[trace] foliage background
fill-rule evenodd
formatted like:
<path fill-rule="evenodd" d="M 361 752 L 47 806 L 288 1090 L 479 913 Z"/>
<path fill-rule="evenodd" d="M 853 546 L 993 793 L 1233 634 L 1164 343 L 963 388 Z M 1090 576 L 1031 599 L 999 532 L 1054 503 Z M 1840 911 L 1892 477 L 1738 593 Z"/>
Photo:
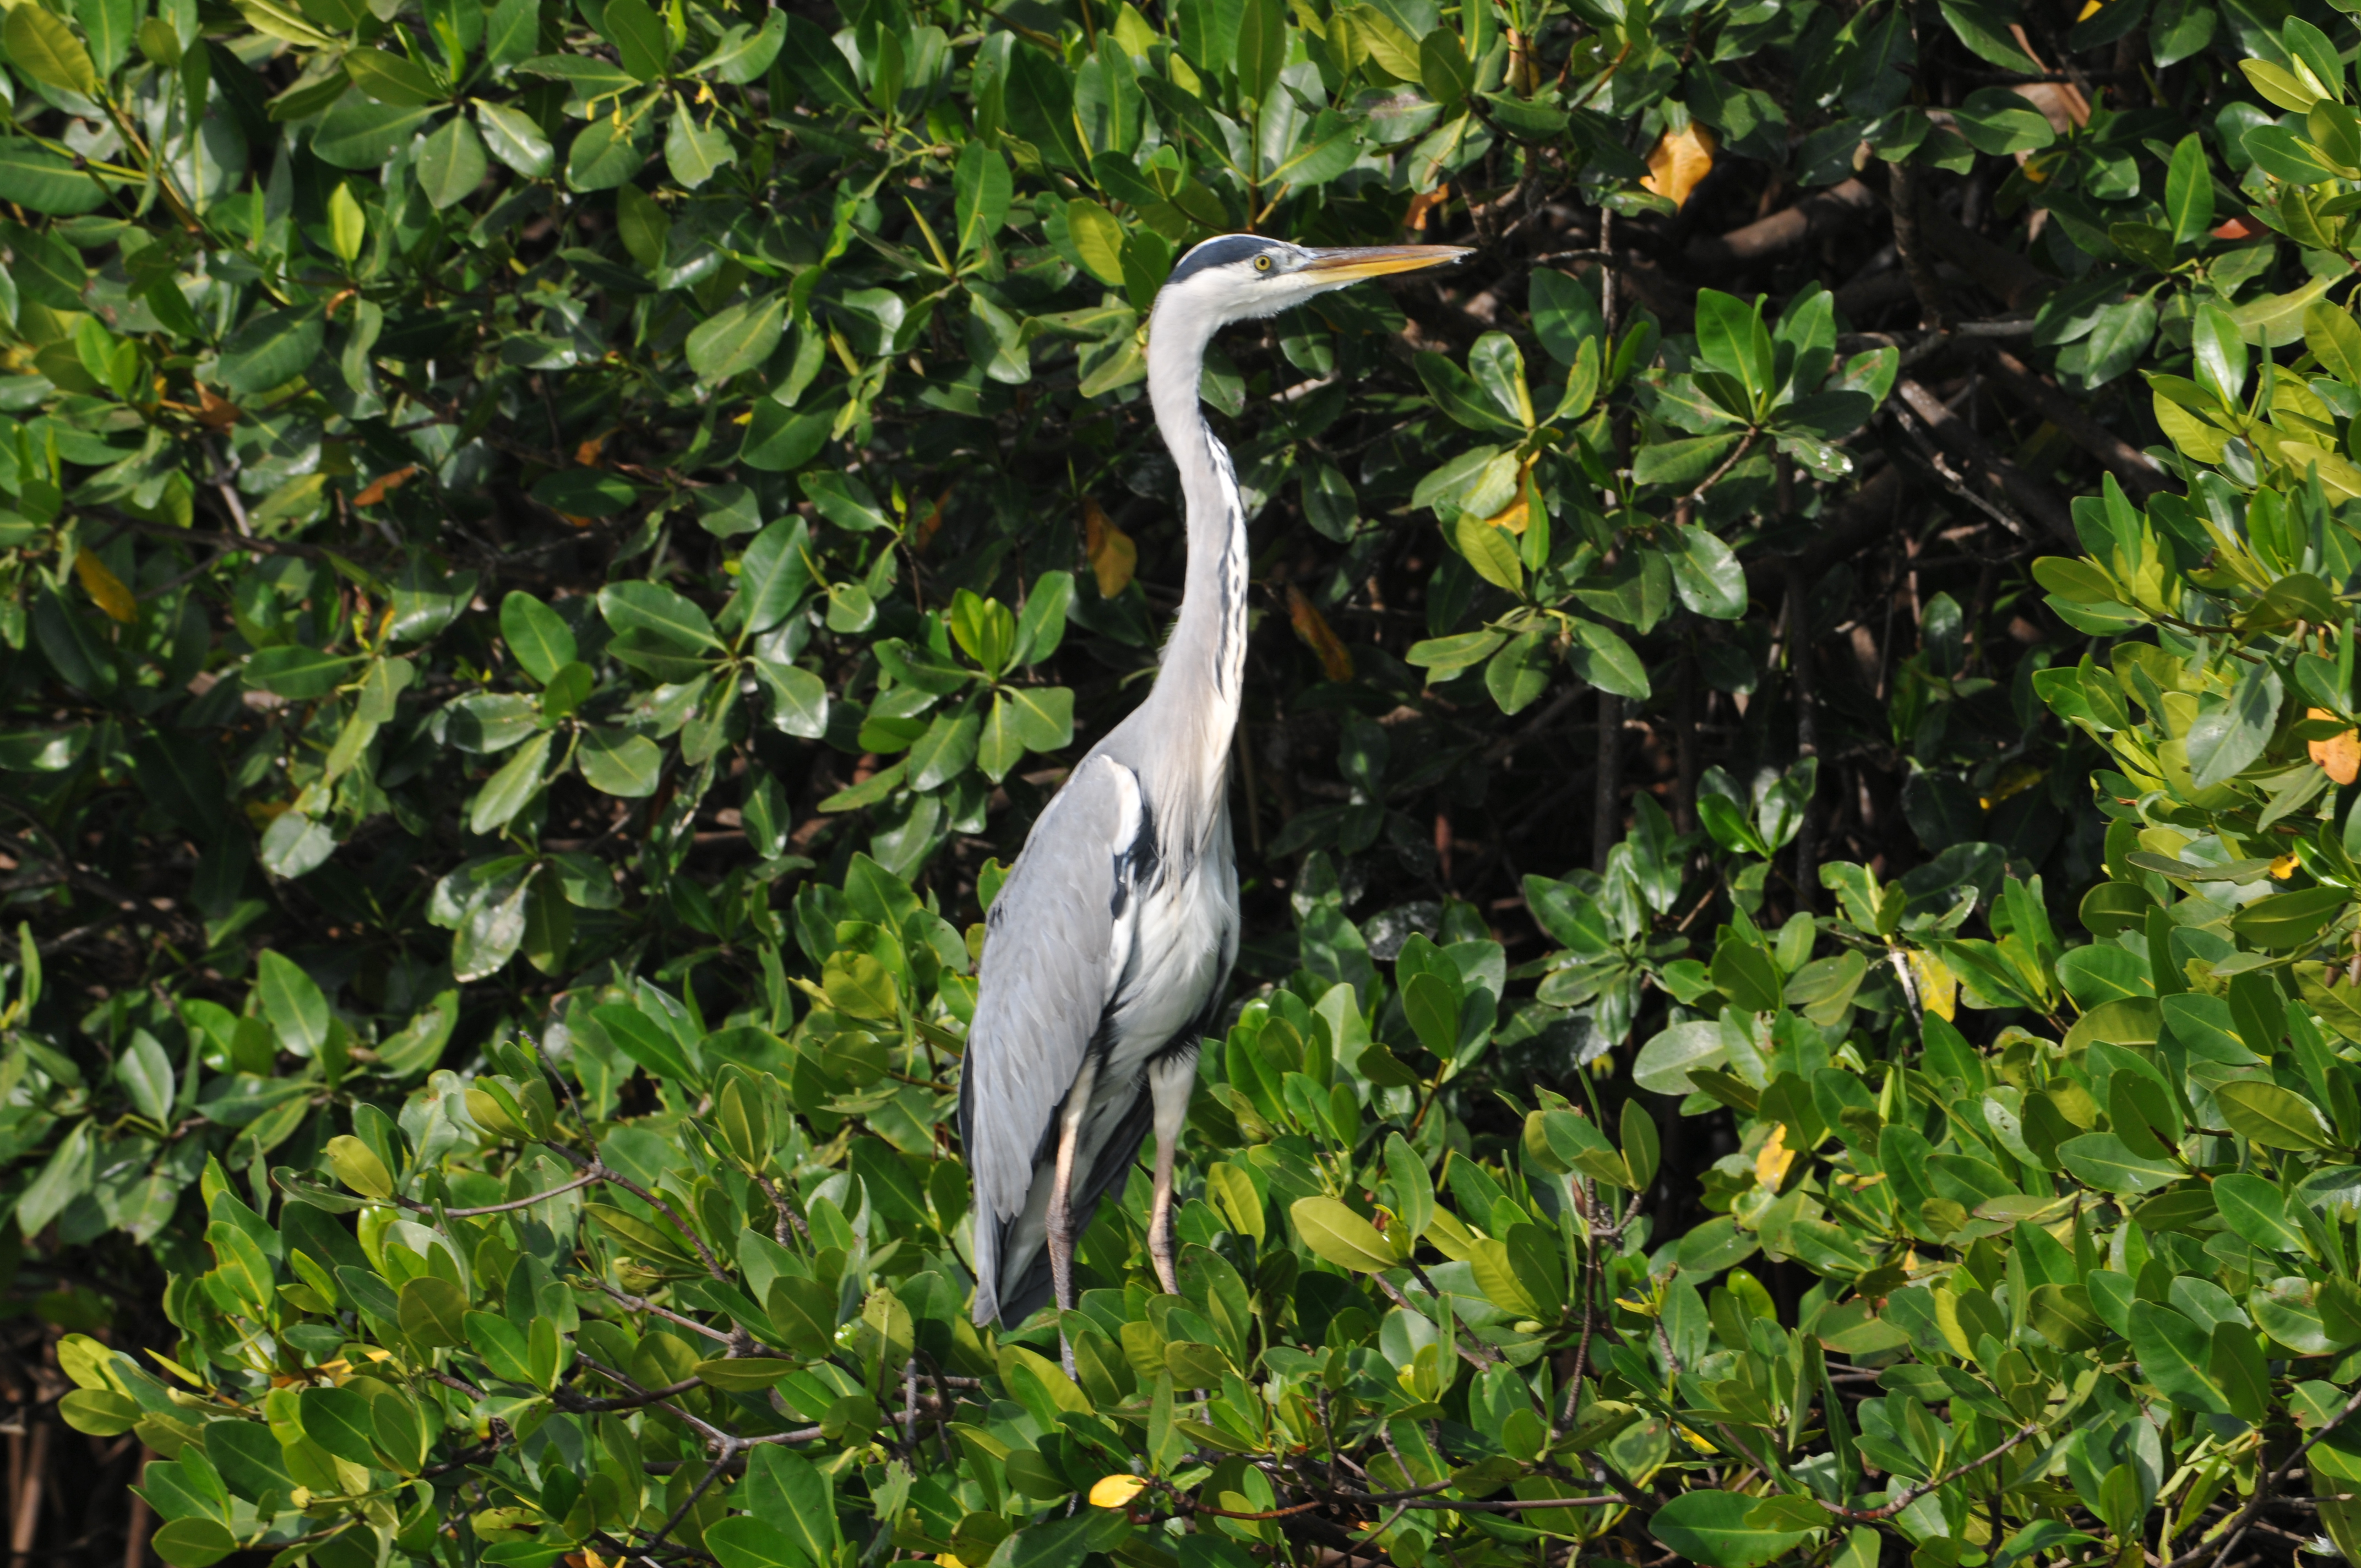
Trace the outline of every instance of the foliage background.
<path fill-rule="evenodd" d="M 17 0 L 5 14 L 0 299 L 0 851 L 21 946 L 5 978 L 10 1546 L 16 1558 L 546 1563 L 571 1552 L 802 1567 L 914 1552 L 972 1563 L 1382 1550 L 1397 1561 L 1675 1552 L 1698 1561 L 2287 1553 L 2349 1528 L 2323 1490 L 2354 1369 L 2352 1012 L 2331 982 L 2352 927 L 2351 435 L 2361 356 L 2342 297 L 2360 156 L 2340 12 L 2258 3 L 1461 3 L 714 6 Z M 1253 499 L 1257 604 L 1235 798 L 1248 914 L 1236 1025 L 1207 1055 L 1187 1179 L 1188 1299 L 1148 1299 L 1136 1190 L 1088 1237 L 1076 1382 L 1055 1374 L 1052 1328 L 981 1338 L 964 1325 L 963 1179 L 944 1132 L 982 906 L 1061 771 L 1137 697 L 1179 576 L 1180 520 L 1138 384 L 1142 313 L 1180 248 L 1246 226 L 1316 244 L 1448 238 L 1479 253 L 1449 280 L 1347 293 L 1223 341 L 1205 393 Z M 1135 1465 L 1160 1482 L 1124 1512 L 1071 1501 Z"/>

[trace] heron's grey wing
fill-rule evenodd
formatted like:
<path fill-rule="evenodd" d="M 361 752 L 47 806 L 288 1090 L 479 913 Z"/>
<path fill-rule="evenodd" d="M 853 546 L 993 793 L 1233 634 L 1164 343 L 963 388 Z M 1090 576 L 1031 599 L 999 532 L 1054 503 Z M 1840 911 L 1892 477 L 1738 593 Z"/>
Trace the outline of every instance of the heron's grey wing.
<path fill-rule="evenodd" d="M 961 1132 L 973 1186 L 979 1321 L 995 1303 L 999 1227 L 1023 1211 L 1057 1111 L 1078 1073 L 1118 980 L 1129 941 L 1117 929 L 1118 859 L 1140 831 L 1140 793 L 1132 771 L 1101 754 L 1087 758 L 1039 817 L 991 910 L 961 1078 Z"/>

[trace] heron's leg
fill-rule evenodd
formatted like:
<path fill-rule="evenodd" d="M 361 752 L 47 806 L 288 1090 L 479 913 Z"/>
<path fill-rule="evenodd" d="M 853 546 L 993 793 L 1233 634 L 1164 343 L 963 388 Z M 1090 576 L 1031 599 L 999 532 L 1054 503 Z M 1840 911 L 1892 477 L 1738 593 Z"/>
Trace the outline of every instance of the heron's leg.
<path fill-rule="evenodd" d="M 1046 1221 L 1046 1243 L 1050 1259 L 1055 1306 L 1061 1314 L 1074 1307 L 1071 1262 L 1074 1242 L 1071 1208 L 1071 1185 L 1083 1122 L 1088 1113 L 1097 1069 L 1097 1058 L 1088 1056 L 1067 1096 Z M 1073 1373 L 1072 1354 L 1060 1324 L 1061 1358 L 1070 1376 Z"/>
<path fill-rule="evenodd" d="M 1174 1262 L 1172 1206 L 1174 1167 L 1179 1136 L 1184 1124 L 1195 1080 L 1195 1051 L 1191 1049 L 1157 1061 L 1148 1069 L 1155 1142 L 1153 1194 L 1148 1240 L 1150 1257 L 1161 1288 L 1168 1295 L 1180 1293 Z"/>

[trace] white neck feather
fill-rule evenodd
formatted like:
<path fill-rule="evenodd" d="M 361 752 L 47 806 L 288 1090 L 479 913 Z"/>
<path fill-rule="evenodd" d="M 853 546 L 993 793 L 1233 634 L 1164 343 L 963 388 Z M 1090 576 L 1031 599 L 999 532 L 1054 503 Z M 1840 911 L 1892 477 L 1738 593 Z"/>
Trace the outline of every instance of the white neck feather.
<path fill-rule="evenodd" d="M 1201 412 L 1199 389 L 1210 329 L 1191 323 L 1189 331 L 1159 313 L 1151 323 L 1147 371 L 1151 405 L 1180 477 L 1187 537 L 1187 564 L 1183 602 L 1167 643 L 1155 687 L 1143 706 L 1145 740 L 1194 786 L 1189 806 L 1196 831 L 1210 832 L 1223 799 L 1227 757 L 1239 710 L 1246 640 L 1246 535 L 1243 504 L 1226 451 L 1211 433 Z"/>

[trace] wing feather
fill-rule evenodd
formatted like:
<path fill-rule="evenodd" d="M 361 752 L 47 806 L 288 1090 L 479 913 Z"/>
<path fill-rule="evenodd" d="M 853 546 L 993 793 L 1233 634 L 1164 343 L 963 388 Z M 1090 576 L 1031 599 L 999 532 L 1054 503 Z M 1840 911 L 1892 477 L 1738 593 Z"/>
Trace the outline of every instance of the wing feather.
<path fill-rule="evenodd" d="M 1116 900 L 1119 856 L 1139 831 L 1140 795 L 1136 774 L 1103 754 L 1087 758 L 1039 817 L 990 912 L 976 1006 L 961 1073 L 961 1135 L 973 1185 L 979 1321 L 995 1310 L 1000 1227 L 1023 1211 L 1059 1107 L 1078 1072 L 1121 974 Z"/>

